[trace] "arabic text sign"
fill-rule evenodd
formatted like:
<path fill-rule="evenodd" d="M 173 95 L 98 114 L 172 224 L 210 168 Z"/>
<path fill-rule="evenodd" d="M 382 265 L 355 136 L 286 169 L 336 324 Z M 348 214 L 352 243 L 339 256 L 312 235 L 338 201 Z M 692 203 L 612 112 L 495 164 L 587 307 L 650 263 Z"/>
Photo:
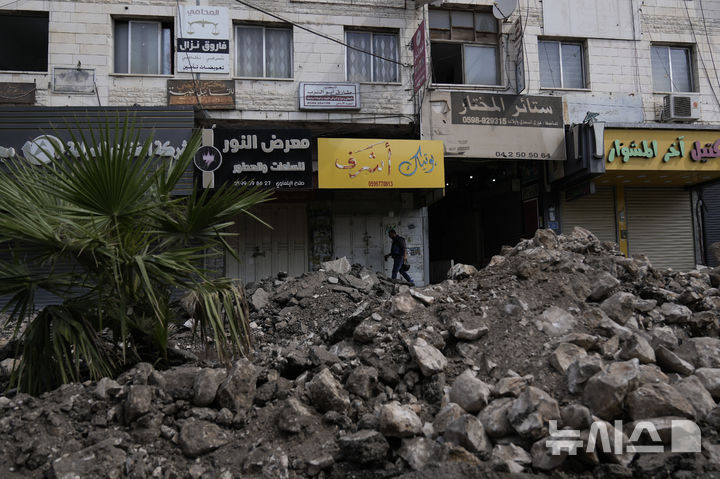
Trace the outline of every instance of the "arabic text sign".
<path fill-rule="evenodd" d="M 445 188 L 443 146 L 442 141 L 430 140 L 340 139 L 318 138 L 318 188 L 352 189 L 357 188 L 369 189 L 406 188 Z"/>
<path fill-rule="evenodd" d="M 197 105 L 199 100 L 203 107 L 207 109 L 234 109 L 235 103 L 234 80 L 168 80 L 167 86 L 168 90 L 168 105 Z"/>
<path fill-rule="evenodd" d="M 670 171 L 705 170 L 720 170 L 720 135 L 717 131 L 694 130 L 644 130 L 622 129 L 605 129 L 605 144 L 606 170 L 666 170 Z"/>
<path fill-rule="evenodd" d="M 451 97 L 452 107 L 452 123 L 467 125 L 485 125 L 546 128 L 564 128 L 563 118 L 562 99 L 558 97 L 541 96 L 507 95 L 465 92 L 453 92 Z"/>
<path fill-rule="evenodd" d="M 176 63 L 178 72 L 210 73 L 230 73 L 229 64 L 230 27 L 228 19 L 228 9 L 224 7 L 181 5 L 178 10 L 177 48 Z"/>
<path fill-rule="evenodd" d="M 300 84 L 300 103 L 299 108 L 305 110 L 344 109 L 360 109 L 359 83 L 306 83 L 304 82 Z"/>
<path fill-rule="evenodd" d="M 426 56 L 425 25 L 425 21 L 423 20 L 413 36 L 412 40 L 414 63 L 414 73 L 413 77 L 414 83 L 414 92 L 416 92 L 422 88 L 426 82 L 427 77 Z"/>
<path fill-rule="evenodd" d="M 296 129 L 261 130 L 251 129 L 233 130 L 214 129 L 214 146 L 222 155 L 222 163 L 215 172 L 215 184 L 231 183 L 238 186 L 259 186 L 263 188 L 288 189 L 312 189 L 312 162 L 310 132 L 306 130 Z"/>

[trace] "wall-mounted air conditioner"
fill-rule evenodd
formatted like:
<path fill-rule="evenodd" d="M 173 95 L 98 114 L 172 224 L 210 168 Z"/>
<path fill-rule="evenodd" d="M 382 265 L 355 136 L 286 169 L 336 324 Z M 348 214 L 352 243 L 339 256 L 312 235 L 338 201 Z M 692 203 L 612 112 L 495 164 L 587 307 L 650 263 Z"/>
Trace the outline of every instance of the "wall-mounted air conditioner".
<path fill-rule="evenodd" d="M 663 108 L 661 114 L 661 121 L 670 122 L 692 122 L 700 119 L 700 106 L 699 97 L 692 95 L 671 94 L 663 96 Z"/>

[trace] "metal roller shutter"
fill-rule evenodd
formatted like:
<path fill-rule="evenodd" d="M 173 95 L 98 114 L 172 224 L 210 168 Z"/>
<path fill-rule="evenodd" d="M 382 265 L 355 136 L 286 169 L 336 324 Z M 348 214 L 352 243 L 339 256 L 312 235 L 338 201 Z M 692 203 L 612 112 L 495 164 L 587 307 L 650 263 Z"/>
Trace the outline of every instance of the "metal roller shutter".
<path fill-rule="evenodd" d="M 720 183 L 702 188 L 702 195 L 704 206 L 702 213 L 703 221 L 703 225 L 705 256 L 706 265 L 713 267 L 718 266 L 718 261 L 711 252 L 709 246 L 716 242 L 720 242 Z"/>
<path fill-rule="evenodd" d="M 694 243 L 690 196 L 689 191 L 673 188 L 625 188 L 625 195 L 628 229 L 628 245 L 630 254 L 645 253 L 655 268 L 671 268 L 682 271 L 690 270 L 695 267 Z"/>
<path fill-rule="evenodd" d="M 571 232 L 576 225 L 587 229 L 597 236 L 601 241 L 617 242 L 615 216 L 614 187 L 597 187 L 595 194 L 579 198 L 568 202 L 564 200 L 564 195 L 561 195 L 561 233 L 566 234 Z"/>

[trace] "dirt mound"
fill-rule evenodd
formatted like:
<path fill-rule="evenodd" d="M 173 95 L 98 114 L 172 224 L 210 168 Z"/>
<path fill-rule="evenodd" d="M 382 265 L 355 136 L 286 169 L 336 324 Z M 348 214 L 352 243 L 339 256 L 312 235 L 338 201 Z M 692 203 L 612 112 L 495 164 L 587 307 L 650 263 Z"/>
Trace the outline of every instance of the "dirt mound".
<path fill-rule="evenodd" d="M 486 269 L 452 268 L 453 279 L 423 288 L 410 288 L 340 259 L 325 265 L 326 269 L 294 278 L 281 276 L 247 286 L 255 348 L 253 356 L 224 368 L 192 344 L 190 330 L 178 330 L 173 338 L 181 365 L 162 372 L 144 363 L 114 379 L 68 385 L 37 398 L 21 395 L 0 396 L 0 467 L 3 477 L 334 477 L 528 477 L 551 474 L 581 477 L 691 477 L 720 475 L 720 407 L 720 340 L 718 334 L 720 272 L 710 270 L 685 273 L 655 270 L 646 258 L 625 258 L 613 245 L 602 242 L 581 228 L 561 237 L 546 229 L 495 257 Z M 8 356 L 0 370 L 11 366 Z"/>

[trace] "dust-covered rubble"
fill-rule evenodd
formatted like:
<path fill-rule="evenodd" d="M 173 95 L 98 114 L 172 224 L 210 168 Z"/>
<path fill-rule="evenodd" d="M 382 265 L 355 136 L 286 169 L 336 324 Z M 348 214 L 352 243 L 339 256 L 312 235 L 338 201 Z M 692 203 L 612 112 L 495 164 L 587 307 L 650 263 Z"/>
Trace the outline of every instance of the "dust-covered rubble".
<path fill-rule="evenodd" d="M 625 258 L 613 245 L 601 242 L 588 231 L 579 228 L 562 236 L 540 229 L 533 238 L 506 248 L 482 270 L 455 264 L 444 283 L 418 288 L 394 282 L 343 258 L 323 265 L 324 269 L 295 278 L 283 275 L 246 286 L 255 351 L 252 356 L 224 366 L 191 341 L 191 332 L 179 326 L 172 338 L 182 364 L 163 371 L 142 363 L 116 377 L 66 385 L 36 398 L 11 391 L 0 397 L 0 477 L 262 478 L 515 477 L 720 477 L 720 338 L 720 270 L 680 272 L 655 269 L 645 257 Z M 5 383 L 13 366 L 12 343 L 0 342 L 0 375 Z"/>

